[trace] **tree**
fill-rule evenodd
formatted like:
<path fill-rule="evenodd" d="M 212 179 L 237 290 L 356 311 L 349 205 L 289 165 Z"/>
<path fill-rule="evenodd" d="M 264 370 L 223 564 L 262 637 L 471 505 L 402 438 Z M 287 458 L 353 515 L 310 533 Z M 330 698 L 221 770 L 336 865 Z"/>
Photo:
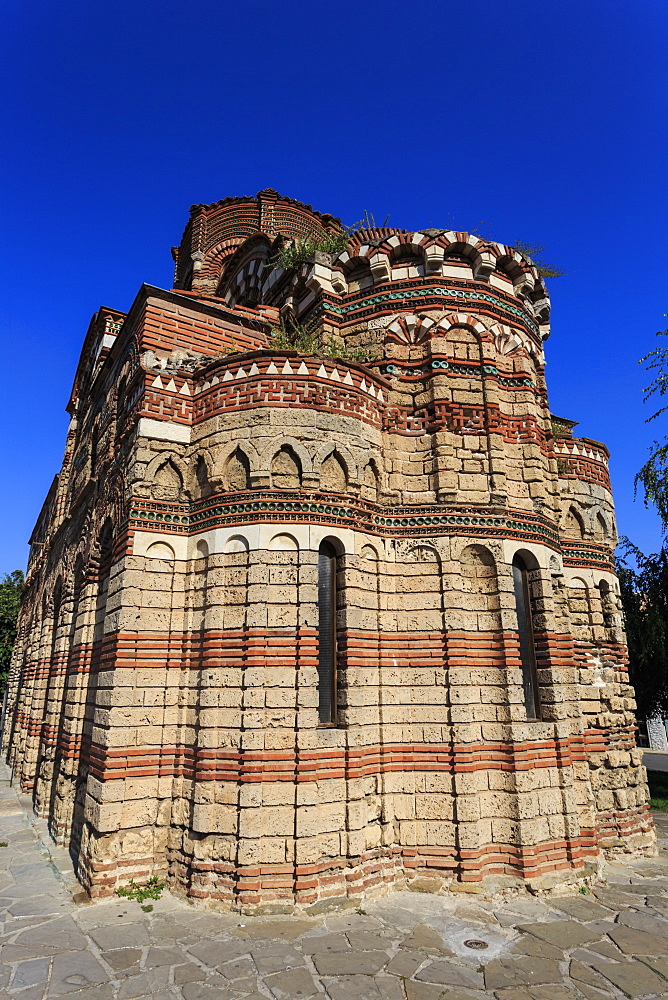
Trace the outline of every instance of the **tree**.
<path fill-rule="evenodd" d="M 636 485 L 641 484 L 644 490 L 646 507 L 651 503 L 655 505 L 661 519 L 664 530 L 668 533 L 668 435 L 661 441 L 655 441 L 650 451 L 650 457 L 636 477 Z M 656 373 L 654 379 L 645 390 L 645 401 L 656 395 L 661 397 L 668 393 L 668 347 L 662 345 L 642 358 L 640 363 L 645 365 L 648 370 Z M 650 423 L 668 412 L 668 404 L 661 407 L 646 420 Z M 657 332 L 656 336 L 663 337 L 668 336 L 668 330 Z"/>
<path fill-rule="evenodd" d="M 655 441 L 650 451 L 650 457 L 637 474 L 635 482 L 643 487 L 645 506 L 653 504 L 658 511 L 666 537 L 660 553 L 646 556 L 626 538 L 621 539 L 622 556 L 618 560 L 618 571 L 629 653 L 630 678 L 635 688 L 639 718 L 648 719 L 656 715 L 668 718 L 668 436 L 661 441 Z M 639 361 L 656 375 L 645 391 L 645 401 L 668 393 L 668 347 L 660 346 Z M 668 413 L 668 404 L 661 407 L 648 418 L 648 423 Z M 635 570 L 626 560 L 629 555 L 636 561 Z M 667 330 L 656 333 L 660 337 L 668 336 Z"/>
<path fill-rule="evenodd" d="M 9 574 L 5 574 L 0 581 L 0 696 L 4 690 L 7 678 L 12 651 L 16 635 L 17 623 L 22 591 L 24 586 L 24 575 L 19 569 Z"/>
<path fill-rule="evenodd" d="M 646 556 L 625 538 L 621 546 L 624 556 L 618 558 L 618 574 L 628 643 L 630 680 L 635 689 L 638 717 L 648 719 L 658 714 L 668 718 L 668 548 L 664 547 L 658 554 Z M 634 558 L 637 568 L 630 566 L 624 557 L 629 555 Z"/>

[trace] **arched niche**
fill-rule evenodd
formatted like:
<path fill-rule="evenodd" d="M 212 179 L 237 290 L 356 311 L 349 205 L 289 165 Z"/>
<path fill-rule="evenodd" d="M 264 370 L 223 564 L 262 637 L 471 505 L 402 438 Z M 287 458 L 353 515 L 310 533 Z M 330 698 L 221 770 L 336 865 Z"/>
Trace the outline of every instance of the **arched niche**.
<path fill-rule="evenodd" d="M 299 545 L 297 539 L 293 536 L 287 533 L 278 533 L 271 538 L 268 546 L 270 551 L 299 552 Z"/>
<path fill-rule="evenodd" d="M 201 455 L 197 457 L 195 467 L 195 475 L 197 486 L 197 493 L 200 499 L 208 498 L 214 492 L 209 477 L 209 472 L 207 463 L 204 457 Z"/>
<path fill-rule="evenodd" d="M 273 488 L 289 490 L 300 489 L 302 482 L 302 464 L 299 457 L 290 445 L 283 445 L 275 455 L 271 463 L 271 482 Z"/>
<path fill-rule="evenodd" d="M 585 535 L 585 525 L 583 517 L 575 507 L 571 506 L 567 512 L 564 521 L 564 533 L 566 537 L 577 539 L 584 539 Z"/>
<path fill-rule="evenodd" d="M 250 463 L 247 455 L 239 446 L 230 456 L 227 461 L 225 467 L 225 482 L 228 490 L 233 491 L 242 491 L 250 488 Z"/>
<path fill-rule="evenodd" d="M 470 544 L 464 548 L 460 554 L 460 572 L 462 591 L 464 596 L 463 605 L 464 616 L 467 622 L 467 628 L 480 633 L 499 630 L 500 626 L 500 600 L 497 567 L 495 558 L 491 551 L 481 544 Z"/>
<path fill-rule="evenodd" d="M 380 490 L 380 476 L 377 465 L 374 459 L 370 459 L 363 469 L 361 488 L 361 495 L 363 499 L 373 502 L 377 502 Z"/>
<path fill-rule="evenodd" d="M 171 545 L 163 541 L 158 541 L 151 544 L 148 548 L 146 554 L 147 558 L 154 560 L 173 561 L 175 558 L 175 552 Z"/>
<path fill-rule="evenodd" d="M 247 552 L 249 551 L 249 543 L 246 537 L 240 534 L 237 534 L 230 537 L 226 542 L 224 548 L 224 552 L 227 554 Z"/>
<path fill-rule="evenodd" d="M 334 450 L 325 458 L 320 467 L 320 489 L 324 491 L 343 493 L 347 492 L 348 484 L 348 471 L 345 463 L 338 451 Z"/>

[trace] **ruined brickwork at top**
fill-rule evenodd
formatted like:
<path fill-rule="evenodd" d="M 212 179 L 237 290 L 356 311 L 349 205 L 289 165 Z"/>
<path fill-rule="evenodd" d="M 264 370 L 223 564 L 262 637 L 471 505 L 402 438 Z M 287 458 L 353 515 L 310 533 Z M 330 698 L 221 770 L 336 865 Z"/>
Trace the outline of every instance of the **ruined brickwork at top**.
<path fill-rule="evenodd" d="M 508 246 L 451 230 L 358 229 L 337 254 L 319 252 L 287 269 L 277 262 L 280 247 L 316 234 L 343 232 L 340 220 L 269 191 L 193 208 L 175 259 L 175 288 L 142 286 L 128 313 L 101 308 L 90 323 L 69 404 L 71 419 L 64 461 L 35 526 L 18 644 L 11 674 L 4 746 L 16 775 L 58 842 L 69 845 L 81 880 L 96 896 L 134 878 L 166 874 L 173 891 L 243 909 L 302 906 L 406 884 L 439 891 L 464 883 L 544 886 L 590 873 L 606 851 L 653 851 L 654 837 L 640 757 L 612 554 L 616 533 L 605 445 L 573 434 L 574 422 L 550 414 L 543 374 L 550 299 L 533 263 Z M 280 326 L 321 336 L 315 354 L 277 347 Z"/>

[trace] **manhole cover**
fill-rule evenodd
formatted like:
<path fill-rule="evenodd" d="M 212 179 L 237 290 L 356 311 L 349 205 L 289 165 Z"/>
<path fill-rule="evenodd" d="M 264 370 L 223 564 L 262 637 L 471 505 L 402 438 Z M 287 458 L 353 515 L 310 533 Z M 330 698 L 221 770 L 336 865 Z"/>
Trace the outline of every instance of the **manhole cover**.
<path fill-rule="evenodd" d="M 483 950 L 488 947 L 488 943 L 482 940 L 478 939 L 469 939 L 463 942 L 467 948 L 475 950 Z"/>

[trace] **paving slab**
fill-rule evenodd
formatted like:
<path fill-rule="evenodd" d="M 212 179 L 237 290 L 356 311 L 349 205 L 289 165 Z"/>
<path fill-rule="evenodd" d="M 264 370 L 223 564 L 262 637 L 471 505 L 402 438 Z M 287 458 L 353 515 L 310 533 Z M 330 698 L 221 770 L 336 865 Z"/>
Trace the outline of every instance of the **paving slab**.
<path fill-rule="evenodd" d="M 294 1000 L 294 998 L 304 998 L 313 996 L 319 992 L 312 975 L 306 968 L 295 968 L 279 972 L 264 977 L 264 982 L 279 1000 Z"/>
<path fill-rule="evenodd" d="M 492 990 L 498 990 L 505 987 L 526 986 L 549 984 L 560 984 L 563 980 L 563 974 L 558 962 L 548 959 L 542 959 L 529 957 L 497 959 L 484 967 L 484 983 L 486 988 Z"/>
<path fill-rule="evenodd" d="M 594 966 L 603 976 L 627 996 L 634 997 L 656 994 L 661 997 L 666 997 L 668 988 L 668 982 L 646 965 L 638 961 L 623 963 L 616 963 L 601 961 Z"/>
<path fill-rule="evenodd" d="M 467 987 L 473 989 L 483 988 L 483 978 L 481 974 L 470 969 L 447 961 L 431 962 L 415 974 L 415 980 L 438 984 Z"/>
<path fill-rule="evenodd" d="M 341 952 L 324 954 L 320 953 L 313 955 L 313 961 L 318 973 L 323 976 L 360 975 L 374 975 L 388 963 L 388 955 L 384 952 L 362 952 L 356 953 L 351 951 L 346 953 Z"/>
<path fill-rule="evenodd" d="M 440 934 L 430 927 L 424 924 L 420 924 L 414 928 L 412 932 L 403 940 L 402 947 L 408 949 L 415 949 L 423 951 L 430 954 L 440 954 L 450 956 L 454 955 L 452 951 L 445 943 Z"/>
<path fill-rule="evenodd" d="M 575 920 L 582 922 L 587 922 L 608 919 L 611 917 L 611 909 L 604 906 L 583 896 L 578 897 L 558 898 L 550 900 L 551 906 L 561 912 L 567 914 Z"/>
<path fill-rule="evenodd" d="M 567 920 L 558 920 L 547 923 L 523 924 L 518 926 L 518 930 L 532 935 L 548 943 L 566 950 L 581 945 L 600 939 L 602 935 L 590 929 L 575 921 Z"/>
<path fill-rule="evenodd" d="M 579 1000 L 578 995 L 572 987 L 563 985 L 559 986 L 554 986 L 543 986 L 519 988 L 513 988 L 497 991 L 496 996 L 499 1000 Z"/>
<path fill-rule="evenodd" d="M 658 917 L 652 912 L 639 910 L 641 911 L 629 911 L 623 912 L 618 915 L 617 921 L 620 925 L 639 930 L 661 937 L 668 937 L 668 920 Z"/>
<path fill-rule="evenodd" d="M 93 954 L 89 951 L 68 951 L 55 956 L 52 962 L 51 978 L 48 988 L 48 997 L 61 996 L 68 993 L 74 993 L 86 987 L 91 987 L 108 982 L 111 978 Z"/>
<path fill-rule="evenodd" d="M 653 956 L 668 955 L 668 939 L 640 930 L 618 924 L 609 931 L 609 935 L 624 954 L 633 955 L 649 955 Z"/>

